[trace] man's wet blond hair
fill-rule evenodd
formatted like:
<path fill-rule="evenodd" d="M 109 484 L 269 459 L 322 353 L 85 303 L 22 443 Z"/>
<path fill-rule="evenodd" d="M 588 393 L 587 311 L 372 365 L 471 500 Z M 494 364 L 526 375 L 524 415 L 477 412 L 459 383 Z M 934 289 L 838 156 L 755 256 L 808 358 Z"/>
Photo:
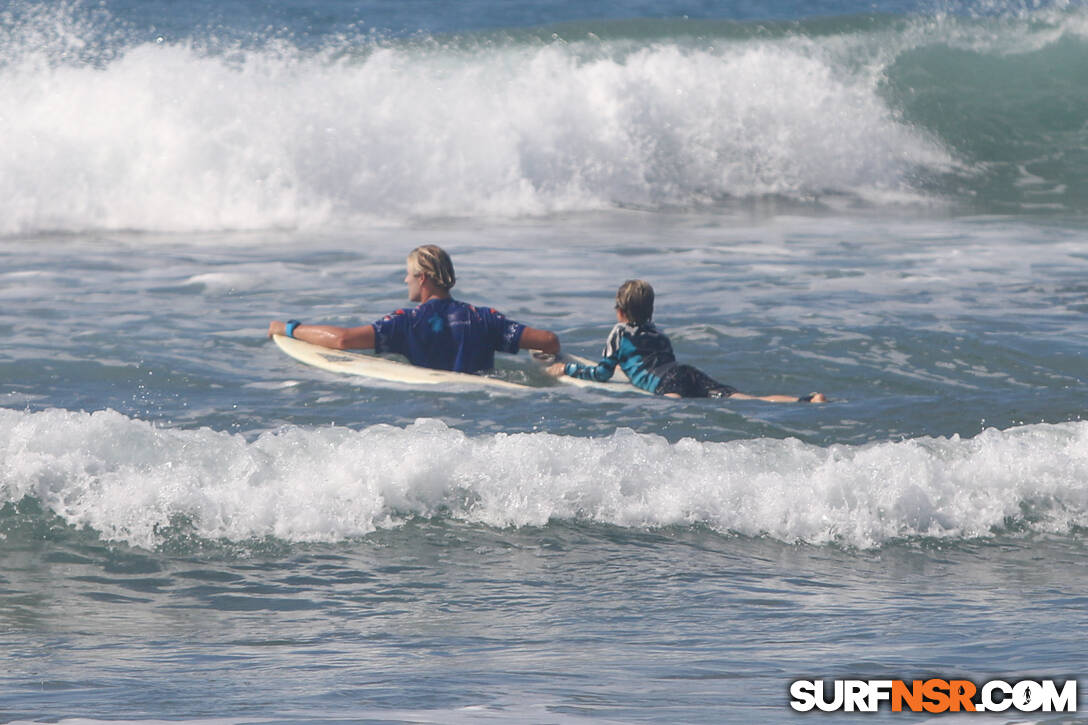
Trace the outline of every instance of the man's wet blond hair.
<path fill-rule="evenodd" d="M 620 286 L 616 296 L 616 308 L 621 311 L 630 323 L 636 325 L 648 324 L 652 319 L 654 308 L 654 291 L 651 285 L 643 280 L 628 280 Z"/>
<path fill-rule="evenodd" d="M 456 279 L 452 261 L 448 254 L 440 247 L 436 245 L 423 245 L 412 250 L 408 256 L 407 262 L 414 272 L 425 274 L 437 286 L 445 290 L 449 290 L 455 285 Z"/>

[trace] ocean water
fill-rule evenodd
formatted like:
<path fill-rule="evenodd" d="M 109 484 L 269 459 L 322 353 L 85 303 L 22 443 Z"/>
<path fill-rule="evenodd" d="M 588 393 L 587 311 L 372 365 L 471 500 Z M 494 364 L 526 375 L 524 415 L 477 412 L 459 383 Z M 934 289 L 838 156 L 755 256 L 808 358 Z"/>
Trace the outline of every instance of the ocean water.
<path fill-rule="evenodd" d="M 1045 722 L 1088 722 L 1084 714 L 916 715 L 794 714 L 787 689 L 794 679 L 1077 679 L 1088 703 L 1088 6 L 1078 2 L 870 2 L 803 0 L 772 4 L 274 0 L 267 2 L 0 1 L 0 380 L 0 722 L 462 723 Z M 497 374 L 533 387 L 516 393 L 361 382 L 299 366 L 264 337 L 271 318 L 360 325 L 406 304 L 403 258 L 423 242 L 446 246 L 458 269 L 457 296 L 559 334 L 566 350 L 596 356 L 613 321 L 612 298 L 622 280 L 642 276 L 657 288 L 657 318 L 682 359 L 749 393 L 826 393 L 826 406 L 658 399 L 557 386 L 522 356 L 499 357 Z"/>

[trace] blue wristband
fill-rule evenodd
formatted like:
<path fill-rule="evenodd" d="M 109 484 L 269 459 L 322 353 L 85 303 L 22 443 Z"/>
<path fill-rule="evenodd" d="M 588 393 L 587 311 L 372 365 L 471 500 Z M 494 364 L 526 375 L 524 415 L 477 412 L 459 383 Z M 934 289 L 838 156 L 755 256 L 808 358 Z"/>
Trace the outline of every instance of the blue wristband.
<path fill-rule="evenodd" d="M 294 334 L 295 330 L 301 323 L 300 321 L 292 319 L 287 322 L 285 326 L 285 335 L 290 338 L 294 338 Z"/>
<path fill-rule="evenodd" d="M 573 362 L 568 362 L 564 367 L 564 373 L 569 376 L 573 376 L 573 372 L 577 369 L 577 363 Z"/>

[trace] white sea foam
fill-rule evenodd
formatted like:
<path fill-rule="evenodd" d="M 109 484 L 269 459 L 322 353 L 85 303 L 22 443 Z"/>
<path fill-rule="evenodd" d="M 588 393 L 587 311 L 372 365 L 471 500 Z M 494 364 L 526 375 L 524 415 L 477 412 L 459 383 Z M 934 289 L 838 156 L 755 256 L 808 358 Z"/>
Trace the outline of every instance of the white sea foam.
<path fill-rule="evenodd" d="M 281 44 L 227 53 L 207 52 L 190 43 L 124 44 L 81 62 L 78 22 L 54 37 L 11 35 L 0 73 L 0 234 L 99 228 L 177 231 L 336 225 L 378 218 L 395 221 L 426 215 L 521 215 L 625 205 L 684 205 L 776 193 L 802 199 L 827 192 L 857 197 L 894 198 L 917 196 L 908 179 L 916 168 L 945 169 L 952 157 L 936 140 L 898 120 L 878 91 L 879 75 L 838 60 L 828 46 L 801 39 L 736 42 L 692 47 L 669 41 L 633 49 L 624 44 L 482 44 L 470 49 L 438 46 L 336 47 L 312 54 Z"/>
<path fill-rule="evenodd" d="M 190 521 L 199 536 L 235 540 L 272 536 L 289 541 L 334 541 L 400 525 L 406 518 L 442 516 L 498 527 L 542 526 L 553 520 L 594 522 L 627 527 L 704 525 L 719 531 L 796 542 L 872 547 L 903 537 L 973 538 L 1012 526 L 1061 533 L 1088 523 L 1088 422 L 1034 425 L 1002 431 L 990 429 L 973 438 L 922 439 L 857 446 L 818 447 L 795 440 L 759 439 L 718 443 L 684 440 L 671 444 L 661 437 L 623 430 L 599 439 L 537 433 L 468 436 L 435 420 L 421 420 L 405 428 L 380 425 L 361 430 L 287 428 L 247 441 L 244 437 L 215 431 L 160 428 L 110 411 L 87 413 L 56 410 L 33 413 L 0 409 L 0 503 L 32 496 L 73 526 L 89 526 L 104 537 L 152 548 L 162 540 L 162 527 L 180 519 Z"/>

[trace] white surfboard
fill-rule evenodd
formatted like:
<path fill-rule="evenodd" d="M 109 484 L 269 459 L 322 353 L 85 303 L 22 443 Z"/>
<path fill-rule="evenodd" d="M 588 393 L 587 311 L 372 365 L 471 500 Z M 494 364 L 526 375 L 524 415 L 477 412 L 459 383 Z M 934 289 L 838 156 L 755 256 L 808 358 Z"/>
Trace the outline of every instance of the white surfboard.
<path fill-rule="evenodd" d="M 280 335 L 274 335 L 273 339 L 279 348 L 296 360 L 329 372 L 365 377 L 377 380 L 415 385 L 463 385 L 496 389 L 518 390 L 539 389 L 534 387 L 487 376 L 432 369 L 369 354 L 328 348 Z M 562 384 L 605 391 L 612 393 L 627 393 L 652 394 L 631 384 L 621 369 L 617 368 L 612 379 L 605 383 L 562 375 L 557 380 Z M 575 355 L 561 353 L 557 356 L 533 350 L 531 360 L 542 368 L 555 362 L 577 362 L 584 365 L 595 365 L 594 361 Z"/>
<path fill-rule="evenodd" d="M 464 385 L 489 388 L 527 390 L 531 387 L 524 385 L 486 376 L 432 369 L 380 357 L 376 355 L 332 349 L 275 334 L 273 339 L 280 349 L 296 360 L 330 372 L 367 377 L 378 380 L 416 385 Z"/>

